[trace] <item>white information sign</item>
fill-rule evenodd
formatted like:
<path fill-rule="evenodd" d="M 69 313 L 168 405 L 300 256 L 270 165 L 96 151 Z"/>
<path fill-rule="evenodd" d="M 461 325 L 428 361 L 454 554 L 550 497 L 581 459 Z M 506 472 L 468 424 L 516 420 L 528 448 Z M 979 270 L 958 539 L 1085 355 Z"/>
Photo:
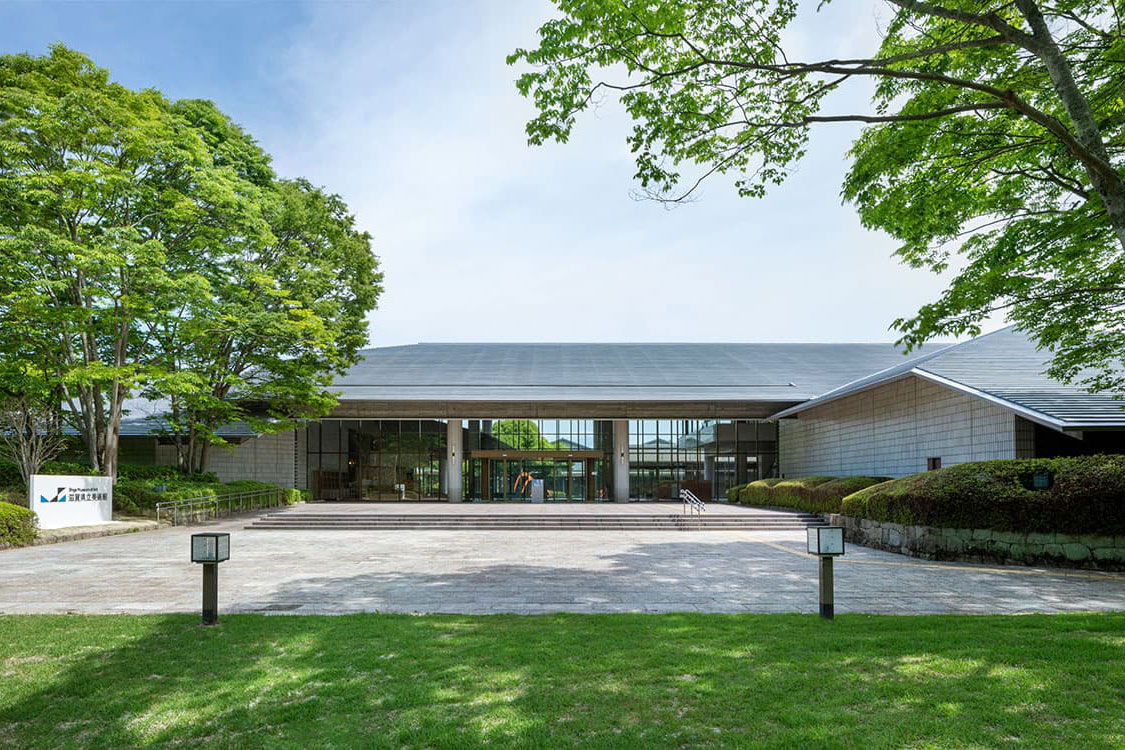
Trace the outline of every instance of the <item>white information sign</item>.
<path fill-rule="evenodd" d="M 112 481 L 109 477 L 81 476 L 32 475 L 30 493 L 31 507 L 38 517 L 39 529 L 55 529 L 67 527 L 108 523 L 112 520 Z"/>

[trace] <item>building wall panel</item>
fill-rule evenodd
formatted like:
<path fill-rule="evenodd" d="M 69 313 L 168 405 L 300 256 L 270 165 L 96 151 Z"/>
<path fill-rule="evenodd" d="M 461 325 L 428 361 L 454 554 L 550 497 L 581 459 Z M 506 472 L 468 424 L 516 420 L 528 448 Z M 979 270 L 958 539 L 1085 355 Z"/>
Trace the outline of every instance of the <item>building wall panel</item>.
<path fill-rule="evenodd" d="M 1006 459 L 1030 454 L 1034 449 L 1033 440 L 1019 430 L 1016 415 L 995 405 L 912 376 L 803 411 L 798 418 L 780 421 L 780 472 L 789 477 L 824 475 L 865 475 L 898 477 L 927 470 L 927 458 L 940 457 L 943 467 L 972 461 Z"/>
<path fill-rule="evenodd" d="M 307 488 L 305 436 L 305 430 L 301 429 L 248 439 L 239 444 L 228 447 L 213 446 L 209 451 L 207 471 L 214 472 L 221 481 L 252 480 L 268 482 L 287 487 Z M 174 445 L 158 445 L 156 449 L 156 464 L 161 465 L 175 465 L 176 457 Z"/>

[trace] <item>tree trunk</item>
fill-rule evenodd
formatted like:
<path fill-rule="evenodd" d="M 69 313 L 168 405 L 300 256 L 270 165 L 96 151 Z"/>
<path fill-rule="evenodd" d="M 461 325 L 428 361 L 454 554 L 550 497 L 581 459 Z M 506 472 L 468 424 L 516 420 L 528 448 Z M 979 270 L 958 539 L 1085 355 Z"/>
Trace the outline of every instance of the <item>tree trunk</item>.
<path fill-rule="evenodd" d="M 194 416 L 189 413 L 189 419 L 191 422 L 188 439 L 184 470 L 189 474 L 196 473 L 196 467 L 198 456 L 199 443 L 198 441 L 199 435 Z"/>
<path fill-rule="evenodd" d="M 178 398 L 173 396 L 170 401 L 170 408 L 172 420 L 172 440 L 176 455 L 177 468 L 181 473 L 186 473 L 185 462 L 185 447 L 183 437 L 180 431 L 179 426 L 181 422 L 180 417 L 180 410 Z"/>
<path fill-rule="evenodd" d="M 210 440 L 204 440 L 199 451 L 200 456 L 198 470 L 200 474 L 206 472 L 207 467 L 207 463 L 210 445 Z"/>
<path fill-rule="evenodd" d="M 1125 250 L 1125 182 L 1112 164 L 1101 132 L 1087 100 L 1074 79 L 1070 65 L 1058 47 L 1035 0 L 1015 0 L 1015 4 L 1028 23 L 1034 37 L 1041 47 L 1036 53 L 1044 63 L 1053 86 L 1075 128 L 1075 138 L 1081 145 L 1105 164 L 1106 168 L 1101 170 L 1086 167 L 1092 185 L 1102 201 L 1111 226 L 1121 246 Z"/>
<path fill-rule="evenodd" d="M 100 462 L 97 447 L 97 431 L 92 410 L 89 408 L 84 408 L 83 420 L 84 428 L 84 437 L 86 442 L 89 462 L 92 472 L 97 473 L 100 468 Z"/>
<path fill-rule="evenodd" d="M 109 476 L 115 485 L 117 474 L 120 427 L 122 416 L 122 409 L 124 398 L 124 390 L 119 383 L 115 383 L 111 390 L 112 401 L 105 427 L 104 440 L 103 468 L 105 476 Z"/>

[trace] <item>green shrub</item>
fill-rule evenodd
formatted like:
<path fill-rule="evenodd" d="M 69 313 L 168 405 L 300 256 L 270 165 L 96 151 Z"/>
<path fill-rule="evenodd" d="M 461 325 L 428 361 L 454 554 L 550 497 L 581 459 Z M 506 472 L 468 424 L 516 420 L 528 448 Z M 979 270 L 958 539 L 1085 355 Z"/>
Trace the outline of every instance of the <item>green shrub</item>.
<path fill-rule="evenodd" d="M 865 487 L 885 482 L 887 478 L 871 477 L 846 477 L 838 478 L 822 476 L 804 478 L 758 480 L 744 486 L 740 492 L 740 502 L 745 504 L 791 508 L 814 513 L 840 513 L 843 498 Z"/>
<path fill-rule="evenodd" d="M 37 534 L 37 518 L 34 513 L 26 507 L 5 502 L 0 502 L 0 547 L 9 546 L 22 546 L 33 543 Z"/>
<path fill-rule="evenodd" d="M 226 483 L 206 480 L 215 476 L 204 474 L 188 478 L 181 475 L 175 480 L 118 480 L 114 490 L 115 506 L 121 511 L 131 513 L 154 510 L 158 502 L 199 498 L 214 498 L 224 495 L 265 490 L 282 490 L 282 504 L 293 504 L 307 498 L 304 491 L 291 488 L 280 488 L 274 484 L 250 480 L 242 480 Z M 163 491 L 157 491 L 157 487 L 163 487 Z"/>
<path fill-rule="evenodd" d="M 60 461 L 48 461 L 42 467 L 39 473 L 48 474 L 71 475 L 81 475 L 90 473 L 88 467 L 80 463 Z M 22 486 L 24 482 L 15 463 L 4 461 L 0 463 L 0 485 L 7 486 Z"/>
<path fill-rule="evenodd" d="M 277 485 L 249 480 L 221 483 L 215 473 L 183 474 L 176 467 L 129 464 L 121 464 L 118 468 L 118 475 L 114 490 L 114 508 L 128 514 L 154 510 L 157 502 L 212 497 L 225 494 L 266 489 L 277 489 Z M 0 462 L 0 501 L 9 499 L 21 505 L 26 499 L 26 492 L 15 463 Z M 65 475 L 90 475 L 89 466 L 74 462 L 51 461 L 43 465 L 42 473 Z M 291 504 L 307 499 L 308 492 L 284 487 L 282 503 Z"/>
<path fill-rule="evenodd" d="M 186 477 L 174 466 L 161 466 L 123 463 L 118 466 L 118 480 L 157 480 L 174 481 Z M 62 475 L 88 475 L 92 472 L 87 464 L 73 461 L 49 461 L 44 463 L 39 473 Z M 21 485 L 22 481 L 16 464 L 11 462 L 0 462 L 0 486 L 12 486 Z M 217 483 L 219 478 L 213 473 L 190 475 L 199 481 Z"/>
<path fill-rule="evenodd" d="M 769 486 L 782 480 L 773 478 L 772 478 L 773 479 L 756 480 L 748 484 L 741 485 L 731 488 L 728 492 L 728 497 L 732 502 L 747 503 L 746 496 L 746 489 L 752 485 L 755 487 Z"/>
<path fill-rule="evenodd" d="M 135 513 L 144 510 L 154 510 L 157 502 L 207 497 L 214 497 L 221 493 L 222 485 L 216 482 L 201 482 L 182 478 L 177 480 L 157 480 L 153 479 L 135 480 L 118 480 L 114 488 L 114 501 L 116 508 L 124 512 Z"/>
<path fill-rule="evenodd" d="M 218 482 L 218 477 L 213 473 L 207 473 L 192 475 L 183 474 L 177 467 L 134 464 L 119 464 L 118 469 L 117 480 L 143 480 L 147 479 L 156 480 L 175 481 L 188 478 L 201 482 L 214 483 Z"/>
<path fill-rule="evenodd" d="M 842 511 L 845 515 L 895 523 L 953 528 L 977 528 L 1001 531 L 1117 535 L 1125 534 L 1125 455 L 1013 460 L 968 463 L 906 477 L 855 492 L 844 499 Z M 1049 488 L 1040 490 L 1033 489 L 1033 476 L 1038 473 L 1048 474 Z"/>
<path fill-rule="evenodd" d="M 224 484 L 224 492 L 244 492 L 260 490 L 282 490 L 282 504 L 292 505 L 305 499 L 307 492 L 299 489 L 281 487 L 270 483 L 251 480 L 239 480 Z"/>

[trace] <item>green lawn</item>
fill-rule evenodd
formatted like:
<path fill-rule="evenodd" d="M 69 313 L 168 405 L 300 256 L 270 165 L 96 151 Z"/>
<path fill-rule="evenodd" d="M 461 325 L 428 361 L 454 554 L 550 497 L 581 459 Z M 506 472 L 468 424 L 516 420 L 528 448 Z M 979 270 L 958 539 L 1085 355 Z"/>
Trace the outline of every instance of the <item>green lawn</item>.
<path fill-rule="evenodd" d="M 1071 750 L 1125 746 L 1125 614 L 1003 617 L 902 617 L 844 616 L 829 624 L 811 616 L 636 615 L 478 616 L 224 616 L 219 627 L 205 630 L 191 616 L 0 616 L 0 746 L 55 748 L 178 744 L 203 747 L 471 747 L 478 745 L 552 747 L 762 746 L 783 748 L 868 747 L 1065 747 Z"/>

